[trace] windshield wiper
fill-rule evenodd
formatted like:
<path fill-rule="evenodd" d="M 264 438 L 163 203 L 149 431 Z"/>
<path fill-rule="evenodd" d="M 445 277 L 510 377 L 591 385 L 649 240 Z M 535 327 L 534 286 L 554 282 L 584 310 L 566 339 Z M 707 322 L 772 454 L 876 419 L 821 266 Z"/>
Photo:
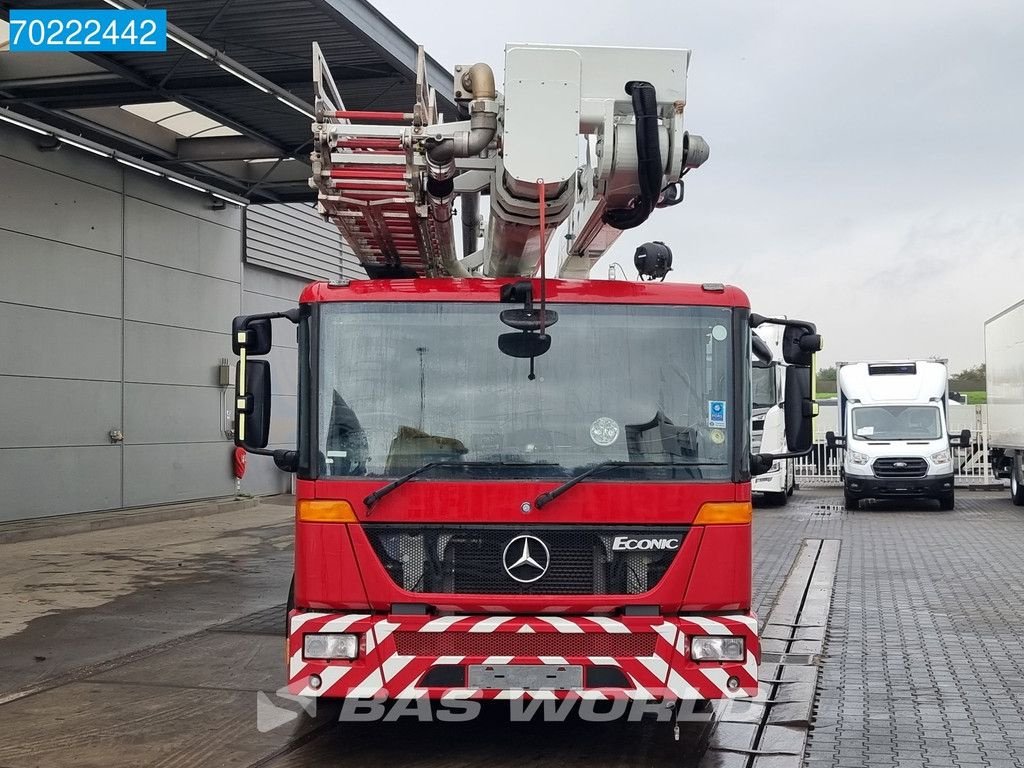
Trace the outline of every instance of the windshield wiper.
<path fill-rule="evenodd" d="M 561 485 L 545 493 L 540 494 L 535 500 L 535 507 L 540 509 L 581 482 L 595 475 L 615 468 L 626 467 L 686 467 L 709 466 L 725 466 L 720 462 L 666 462 L 644 461 L 606 461 L 593 466 L 570 479 Z"/>
<path fill-rule="evenodd" d="M 480 461 L 465 461 L 455 459 L 451 460 L 441 460 L 429 462 L 381 487 L 364 498 L 364 503 L 368 512 L 385 496 L 407 482 L 437 467 L 451 466 L 468 467 L 541 466 L 558 466 L 549 462 Z"/>

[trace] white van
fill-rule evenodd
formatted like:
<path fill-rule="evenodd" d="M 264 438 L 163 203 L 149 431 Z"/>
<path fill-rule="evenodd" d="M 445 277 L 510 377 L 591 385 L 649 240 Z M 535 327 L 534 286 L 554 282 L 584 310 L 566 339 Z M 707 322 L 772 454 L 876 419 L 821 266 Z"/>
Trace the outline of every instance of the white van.
<path fill-rule="evenodd" d="M 917 498 L 936 499 L 944 511 L 954 508 L 954 478 L 952 444 L 947 422 L 948 372 L 944 361 L 920 360 L 914 361 L 839 363 L 837 369 L 839 396 L 838 419 L 839 435 L 828 433 L 829 445 L 844 447 L 842 467 L 846 509 L 858 509 L 862 499 Z M 963 444 L 970 443 L 970 432 L 965 429 L 957 439 Z"/>

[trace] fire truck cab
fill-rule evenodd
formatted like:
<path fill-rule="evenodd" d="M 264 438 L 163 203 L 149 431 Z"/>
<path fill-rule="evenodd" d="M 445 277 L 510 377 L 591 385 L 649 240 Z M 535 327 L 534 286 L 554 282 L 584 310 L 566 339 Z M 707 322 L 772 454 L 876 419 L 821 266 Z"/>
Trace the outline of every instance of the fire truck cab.
<path fill-rule="evenodd" d="M 606 698 L 670 700 L 748 697 L 757 694 L 758 631 L 751 605 L 751 479 L 778 459 L 810 450 L 812 407 L 810 373 L 820 339 L 811 323 L 752 315 L 745 293 L 729 285 L 563 279 L 595 261 L 617 234 L 674 200 L 672 187 L 707 147 L 681 128 L 687 52 L 517 46 L 506 52 L 507 91 L 499 95 L 484 65 L 460 68 L 470 119 L 463 124 L 430 124 L 432 97 L 425 90 L 412 113 L 389 117 L 400 126 L 353 123 L 368 116 L 345 111 L 319 61 L 314 180 L 324 215 L 337 223 L 375 279 L 310 284 L 289 312 L 235 318 L 231 338 L 237 355 L 236 442 L 297 474 L 294 581 L 288 613 L 288 678 L 296 695 L 348 698 Z M 751 329 L 768 323 L 783 327 L 782 353 L 790 367 L 785 414 L 788 453 L 751 455 Z M 280 317 L 296 324 L 298 336 L 297 446 L 269 451 L 271 321 Z M 490 187 L 491 211 L 484 245 L 456 258 L 450 223 L 454 195 L 476 195 Z M 555 146 L 535 147 L 508 132 L 532 97 L 556 115 Z M 545 275 L 546 235 L 560 221 L 573 233 L 554 279 Z M 659 243 L 637 249 L 640 276 L 664 278 L 672 263 L 668 248 Z M 581 135 L 594 141 L 594 163 L 564 162 Z"/>

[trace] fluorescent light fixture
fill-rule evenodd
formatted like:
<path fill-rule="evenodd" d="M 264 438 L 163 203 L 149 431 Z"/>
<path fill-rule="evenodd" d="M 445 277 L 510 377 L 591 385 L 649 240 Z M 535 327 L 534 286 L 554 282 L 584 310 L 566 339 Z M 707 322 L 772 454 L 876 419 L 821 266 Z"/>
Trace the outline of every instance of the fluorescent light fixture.
<path fill-rule="evenodd" d="M 81 150 L 109 159 L 112 155 L 89 146 L 61 136 L 57 136 L 58 140 L 63 143 L 67 144 Z"/>
<path fill-rule="evenodd" d="M 5 114 L 0 113 L 0 119 L 11 124 L 38 134 L 47 136 L 52 135 L 47 131 L 43 130 L 29 124 L 16 119 Z"/>
<path fill-rule="evenodd" d="M 167 38 L 176 44 L 207 60 L 212 60 L 212 56 L 189 43 L 168 32 Z"/>
<path fill-rule="evenodd" d="M 299 112 L 307 117 L 312 120 L 316 117 L 313 114 L 308 112 L 303 108 L 280 96 L 277 96 L 278 101 L 294 110 Z"/>
<path fill-rule="evenodd" d="M 202 187 L 172 176 L 166 176 L 170 181 L 185 187 L 201 192 L 207 192 L 207 190 Z"/>
<path fill-rule="evenodd" d="M 246 203 L 239 202 L 239 201 L 220 194 L 211 190 L 208 192 L 214 197 L 225 201 L 239 207 L 244 207 Z"/>
<path fill-rule="evenodd" d="M 270 93 L 269 89 L 228 66 L 220 62 L 217 62 L 219 67 L 225 71 L 252 86 L 265 93 Z"/>
<path fill-rule="evenodd" d="M 125 10 L 125 6 L 119 2 L 116 2 L 116 0 L 104 0 L 107 4 L 118 10 Z"/>
<path fill-rule="evenodd" d="M 164 174 L 160 172 L 136 163 L 124 159 L 120 157 L 114 157 L 117 162 L 134 169 L 152 175 L 159 177 L 163 176 Z"/>

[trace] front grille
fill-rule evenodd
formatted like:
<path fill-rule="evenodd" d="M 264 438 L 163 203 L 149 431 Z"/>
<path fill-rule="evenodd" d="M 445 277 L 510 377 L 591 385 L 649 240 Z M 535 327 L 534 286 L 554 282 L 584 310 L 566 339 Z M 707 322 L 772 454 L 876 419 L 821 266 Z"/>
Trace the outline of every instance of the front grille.
<path fill-rule="evenodd" d="M 454 632 L 433 633 L 409 631 L 398 631 L 393 634 L 397 654 L 430 657 L 450 656 L 577 657 L 646 657 L 654 655 L 657 634 L 651 632 L 622 634 L 599 632 L 575 633 L 546 632 L 529 633 L 507 632 L 480 633 Z"/>
<path fill-rule="evenodd" d="M 362 526 L 386 571 L 397 585 L 412 592 L 455 594 L 571 594 L 576 595 L 639 594 L 654 588 L 671 565 L 685 537 L 687 528 L 676 526 L 548 526 L 544 527 L 371 524 Z M 648 546 L 663 540 L 678 540 L 678 546 L 671 549 L 633 549 L 618 552 L 611 548 L 617 536 Z M 546 547 L 548 568 L 544 571 L 530 563 L 511 569 L 517 581 L 505 567 L 527 554 L 540 566 Z M 520 541 L 511 542 L 521 536 L 529 536 L 528 551 L 524 553 Z"/>
<path fill-rule="evenodd" d="M 873 470 L 876 477 L 883 478 L 920 478 L 926 476 L 928 466 L 925 459 L 918 457 L 886 457 L 876 459 L 873 465 Z"/>

